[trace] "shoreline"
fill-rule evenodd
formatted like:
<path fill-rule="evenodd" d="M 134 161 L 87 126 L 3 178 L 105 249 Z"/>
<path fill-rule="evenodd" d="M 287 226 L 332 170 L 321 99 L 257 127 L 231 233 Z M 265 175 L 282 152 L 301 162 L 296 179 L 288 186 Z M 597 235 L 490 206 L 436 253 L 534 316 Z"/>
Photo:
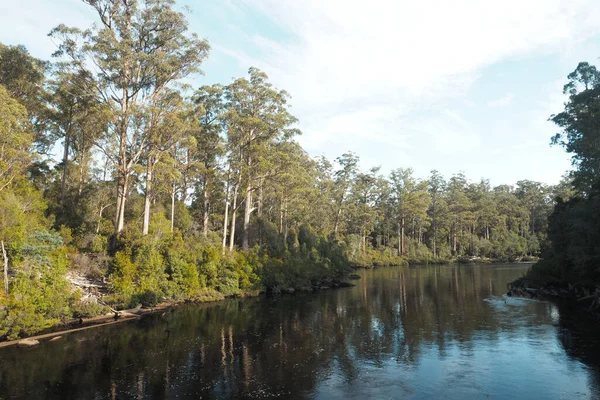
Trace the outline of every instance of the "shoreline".
<path fill-rule="evenodd" d="M 600 317 L 600 287 L 585 287 L 578 284 L 568 284 L 556 285 L 547 283 L 542 285 L 537 285 L 531 284 L 524 278 L 520 278 L 506 284 L 507 296 L 513 296 L 537 299 L 544 299 L 554 301 L 567 302 L 579 309 L 588 311 Z"/>
<path fill-rule="evenodd" d="M 16 346 L 22 341 L 27 340 L 51 339 L 62 335 L 90 329 L 139 319 L 146 316 L 178 307 L 185 304 L 205 304 L 221 302 L 231 299 L 241 299 L 257 297 L 261 295 L 268 296 L 279 296 L 285 294 L 292 294 L 296 292 L 309 292 L 313 293 L 331 289 L 337 289 L 357 286 L 345 281 L 353 279 L 351 274 L 343 278 L 330 278 L 319 282 L 315 285 L 299 288 L 297 289 L 292 287 L 281 289 L 280 288 L 261 291 L 255 294 L 248 293 L 232 296 L 224 296 L 223 298 L 210 300 L 198 300 L 176 301 L 160 303 L 153 307 L 146 308 L 142 307 L 120 310 L 116 310 L 110 313 L 79 320 L 80 322 L 73 320 L 58 324 L 42 333 L 21 337 L 17 339 L 11 340 L 0 341 L 0 348 Z"/>
<path fill-rule="evenodd" d="M 0 348 L 17 345 L 22 341 L 27 339 L 32 340 L 47 339 L 57 337 L 66 334 L 119 323 L 139 319 L 144 316 L 167 310 L 176 307 L 183 303 L 177 303 L 163 303 L 151 308 L 137 308 L 118 311 L 115 313 L 101 315 L 85 319 L 81 319 L 82 322 L 78 323 L 73 321 L 55 325 L 55 327 L 51 328 L 47 332 L 30 336 L 26 336 L 21 338 L 7 341 L 0 341 Z"/>
<path fill-rule="evenodd" d="M 357 270 L 368 270 L 383 267 L 400 267 L 404 266 L 413 267 L 432 265 L 443 265 L 452 264 L 461 265 L 482 263 L 490 265 L 495 264 L 508 264 L 499 260 L 474 260 L 466 261 L 455 260 L 455 261 L 440 263 L 436 262 L 428 263 L 412 263 L 388 265 L 352 266 L 350 273 L 343 278 L 329 278 L 310 286 L 296 288 L 292 287 L 284 288 L 271 288 L 258 292 L 255 296 L 249 293 L 235 296 L 225 296 L 220 299 L 176 301 L 160 303 L 153 307 L 116 310 L 110 313 L 83 319 L 60 323 L 42 333 L 22 337 L 18 339 L 0 341 L 0 348 L 18 345 L 24 339 L 34 340 L 55 338 L 61 335 L 138 319 L 162 311 L 177 307 L 183 304 L 200 304 L 215 303 L 234 298 L 241 299 L 263 295 L 268 296 L 276 296 L 298 292 L 309 292 L 313 293 L 332 288 L 336 289 L 357 286 L 346 281 L 355 279 L 353 272 Z M 507 263 L 533 264 L 533 261 L 516 261 Z"/>

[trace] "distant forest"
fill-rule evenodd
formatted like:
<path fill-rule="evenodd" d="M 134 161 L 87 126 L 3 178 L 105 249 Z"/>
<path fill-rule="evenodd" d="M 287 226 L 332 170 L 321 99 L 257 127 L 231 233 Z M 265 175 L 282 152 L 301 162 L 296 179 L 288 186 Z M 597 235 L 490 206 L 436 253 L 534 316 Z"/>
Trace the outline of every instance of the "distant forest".
<path fill-rule="evenodd" d="M 411 168 L 400 168 L 384 174 L 379 168 L 361 169 L 358 155 L 346 152 L 334 160 L 310 157 L 294 139 L 301 133 L 289 106 L 290 94 L 273 86 L 264 72 L 250 67 L 247 75 L 227 84 L 190 88 L 182 82 L 199 71 L 210 50 L 209 43 L 189 31 L 186 16 L 174 10 L 174 0 L 83 0 L 96 12 L 96 24 L 83 31 L 60 24 L 50 34 L 57 46 L 52 62 L 33 58 L 23 46 L 0 45 L 0 239 L 4 289 L 0 295 L 0 338 L 13 338 L 36 332 L 70 320 L 105 313 L 108 309 L 189 300 L 210 300 L 289 288 L 308 288 L 342 277 L 350 267 L 478 260 L 515 261 L 552 253 L 547 262 L 563 262 L 551 243 L 588 246 L 596 239 L 595 252 L 583 261 L 573 254 L 573 268 L 598 261 L 598 186 L 598 124 L 600 80 L 594 67 L 581 64 L 565 90 L 572 96 L 566 110 L 552 118 L 565 131 L 553 139 L 576 155 L 577 172 L 554 187 L 528 180 L 492 188 L 487 180 L 472 182 L 460 173 L 446 179 L 434 170 L 425 181 L 415 178 Z M 595 236 L 588 239 L 586 225 L 575 239 L 561 224 L 595 224 Z M 72 283 L 84 278 L 100 286 L 98 297 L 75 289 Z M 581 211 L 594 204 L 595 215 Z M 597 140 L 582 138 L 590 132 Z"/>

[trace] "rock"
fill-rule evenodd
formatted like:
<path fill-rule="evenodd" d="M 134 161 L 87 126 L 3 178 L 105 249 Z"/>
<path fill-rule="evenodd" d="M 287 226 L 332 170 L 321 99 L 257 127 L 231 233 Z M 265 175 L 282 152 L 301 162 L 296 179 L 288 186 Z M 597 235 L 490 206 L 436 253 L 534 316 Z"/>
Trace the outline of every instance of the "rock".
<path fill-rule="evenodd" d="M 62 339 L 62 336 L 56 336 L 49 340 L 50 342 L 54 342 L 59 340 Z"/>
<path fill-rule="evenodd" d="M 327 286 L 321 286 L 320 285 L 319 290 L 326 290 L 330 288 Z"/>
<path fill-rule="evenodd" d="M 286 293 L 291 294 L 295 292 L 295 289 L 292 287 L 288 287 L 290 288 L 286 288 L 285 291 Z"/>
<path fill-rule="evenodd" d="M 340 282 L 339 286 L 340 288 L 347 287 L 355 287 L 356 285 L 346 282 Z"/>
<path fill-rule="evenodd" d="M 309 286 L 303 286 L 305 287 L 300 287 L 299 290 L 303 292 L 312 292 L 313 290 L 313 288 Z"/>
<path fill-rule="evenodd" d="M 28 347 L 32 347 L 38 345 L 39 345 L 39 341 L 35 339 L 24 339 L 20 341 L 17 344 L 18 347 L 24 347 L 22 348 Z"/>
<path fill-rule="evenodd" d="M 350 279 L 357 280 L 357 279 L 361 279 L 361 276 L 360 276 L 356 274 L 351 274 L 347 277 Z"/>

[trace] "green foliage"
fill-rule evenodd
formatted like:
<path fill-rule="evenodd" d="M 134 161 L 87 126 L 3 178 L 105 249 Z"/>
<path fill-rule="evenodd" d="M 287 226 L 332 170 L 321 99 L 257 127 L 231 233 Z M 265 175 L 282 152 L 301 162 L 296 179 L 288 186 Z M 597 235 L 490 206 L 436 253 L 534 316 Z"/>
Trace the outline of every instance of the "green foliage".
<path fill-rule="evenodd" d="M 93 252 L 97 252 L 98 253 L 102 252 L 106 252 L 108 248 L 108 238 L 105 236 L 98 234 L 93 237 L 91 244 L 90 250 Z"/>
<path fill-rule="evenodd" d="M 571 173 L 573 179 L 561 183 L 555 190 L 558 202 L 548 221 L 548 238 L 551 244 L 545 247 L 543 259 L 531 269 L 526 278 L 535 284 L 542 285 L 547 284 L 564 286 L 578 284 L 587 287 L 597 287 L 600 283 L 600 151 L 598 144 L 600 136 L 600 74 L 595 67 L 583 61 L 568 77 L 569 81 L 564 88 L 564 93 L 569 95 L 569 100 L 565 105 L 564 111 L 550 118 L 563 130 L 552 138 L 552 142 L 563 146 L 572 156 L 573 165 L 577 168 Z M 538 244 L 529 242 L 529 246 L 534 247 Z"/>
<path fill-rule="evenodd" d="M 5 335 L 9 338 L 15 338 L 21 335 L 29 335 L 41 330 L 46 329 L 63 320 L 69 319 L 72 315 L 71 305 L 75 302 L 75 298 L 65 277 L 69 263 L 68 252 L 65 247 L 61 247 L 62 239 L 58 234 L 45 231 L 39 231 L 30 236 L 22 248 L 22 257 L 11 285 L 8 299 L 4 299 L 4 310 L 6 317 L 0 321 L 0 336 Z"/>
<path fill-rule="evenodd" d="M 14 337 L 41 330 L 74 316 L 90 316 L 104 311 L 104 307 L 82 301 L 66 278 L 67 273 L 84 273 L 89 278 L 107 281 L 110 294 L 103 299 L 116 307 L 151 306 L 164 301 L 211 300 L 277 288 L 314 286 L 343 276 L 349 267 L 433 263 L 482 257 L 509 261 L 537 255 L 553 241 L 552 272 L 558 278 L 597 279 L 593 267 L 595 250 L 579 249 L 578 242 L 595 249 L 594 203 L 589 191 L 598 172 L 599 73 L 589 64 L 580 64 L 565 89 L 571 96 L 564 112 L 552 118 L 564 131 L 553 139 L 567 148 L 579 169 L 575 176 L 576 191 L 568 179 L 555 187 L 525 180 L 492 188 L 488 181 L 471 182 L 461 173 L 446 179 L 435 170 L 426 181 L 415 177 L 411 168 L 398 168 L 385 177 L 377 167 L 362 171 L 358 155 L 348 152 L 333 160 L 311 158 L 293 138 L 300 133 L 290 107 L 288 92 L 274 88 L 266 73 L 252 66 L 246 76 L 226 85 L 202 86 L 188 99 L 181 81 L 199 70 L 209 50 L 208 43 L 189 32 L 185 14 L 175 10 L 173 0 L 134 1 L 86 0 L 99 18 L 88 30 L 58 26 L 50 34 L 58 44 L 56 69 L 30 56 L 25 48 L 0 45 L 0 239 L 8 251 L 9 295 L 0 297 L 0 336 Z M 63 145 L 60 160 L 42 160 L 32 148 L 46 149 L 55 143 Z M 555 211 L 548 235 L 547 218 L 559 196 L 565 201 Z M 559 244 L 578 251 L 560 253 Z"/>

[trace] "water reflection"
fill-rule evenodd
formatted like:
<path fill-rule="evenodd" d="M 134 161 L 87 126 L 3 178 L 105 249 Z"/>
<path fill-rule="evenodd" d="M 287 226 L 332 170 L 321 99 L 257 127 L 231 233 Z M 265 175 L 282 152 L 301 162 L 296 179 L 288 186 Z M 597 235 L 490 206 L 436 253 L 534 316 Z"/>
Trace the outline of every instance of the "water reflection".
<path fill-rule="evenodd" d="M 72 334 L 57 342 L 43 344 L 37 349 L 0 348 L 0 398 L 89 398 L 110 399 L 133 398 L 259 398 L 284 396 L 294 398 L 548 398 L 595 398 L 599 395 L 600 367 L 596 325 L 583 324 L 581 315 L 550 303 L 503 297 L 505 283 L 523 274 L 524 266 L 434 266 L 418 268 L 384 268 L 363 272 L 355 288 L 327 292 L 316 295 L 300 294 L 274 299 L 235 300 L 213 305 L 189 306 L 134 322 Z"/>

